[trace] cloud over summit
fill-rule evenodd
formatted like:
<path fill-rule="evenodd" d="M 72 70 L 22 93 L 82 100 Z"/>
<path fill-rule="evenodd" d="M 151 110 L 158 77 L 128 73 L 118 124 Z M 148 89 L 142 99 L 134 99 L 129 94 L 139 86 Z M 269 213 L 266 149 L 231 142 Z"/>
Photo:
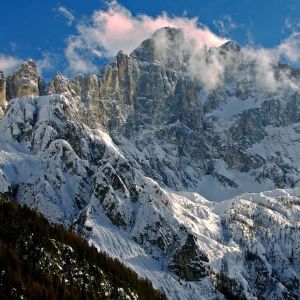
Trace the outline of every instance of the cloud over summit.
<path fill-rule="evenodd" d="M 0 53 L 0 70 L 4 72 L 5 75 L 9 75 L 16 70 L 17 67 L 21 65 L 23 61 L 21 59 L 11 56 Z"/>
<path fill-rule="evenodd" d="M 206 27 L 199 25 L 198 18 L 193 18 L 170 16 L 165 12 L 156 17 L 152 17 L 144 14 L 133 16 L 130 11 L 120 5 L 116 1 L 112 1 L 108 6 L 107 10 L 99 10 L 94 12 L 89 22 L 82 22 L 77 25 L 78 34 L 71 37 L 68 40 L 66 51 L 66 57 L 69 63 L 70 70 L 74 72 L 86 72 L 90 71 L 94 72 L 96 69 L 93 59 L 113 56 L 120 50 L 128 54 L 138 46 L 144 39 L 149 38 L 156 30 L 166 26 L 181 28 L 184 32 L 186 37 L 193 40 L 196 47 L 200 49 L 205 45 L 209 47 L 216 47 L 226 42 L 226 39 L 218 36 L 211 31 Z"/>
<path fill-rule="evenodd" d="M 215 88 L 223 82 L 226 67 L 233 66 L 237 58 L 232 55 L 220 55 L 219 51 L 210 51 L 209 60 L 206 54 L 207 48 L 218 47 L 229 40 L 215 34 L 207 27 L 200 24 L 198 18 L 189 18 L 185 16 L 170 16 L 166 12 L 154 17 L 144 14 L 134 15 L 116 1 L 112 1 L 105 10 L 96 10 L 88 20 L 81 21 L 76 25 L 77 34 L 70 36 L 67 41 L 67 46 L 65 50 L 65 55 L 71 73 L 97 73 L 100 59 L 114 56 L 121 50 L 129 55 L 143 40 L 150 37 L 160 28 L 168 26 L 182 29 L 186 42 L 184 46 L 188 51 L 190 56 L 187 68 L 191 76 L 202 84 L 205 89 L 210 90 Z M 281 72 L 280 78 L 275 74 L 274 67 L 282 58 L 291 63 L 300 63 L 299 51 L 300 41 L 300 34 L 295 32 L 276 47 L 272 48 L 253 47 L 245 46 L 238 55 L 255 66 L 255 76 L 258 86 L 271 92 L 275 91 L 284 85 L 295 86 L 287 74 Z M 216 24 L 224 35 L 228 35 L 228 31 L 237 28 L 230 16 L 226 16 Z M 158 44 L 163 48 L 165 40 Z"/>

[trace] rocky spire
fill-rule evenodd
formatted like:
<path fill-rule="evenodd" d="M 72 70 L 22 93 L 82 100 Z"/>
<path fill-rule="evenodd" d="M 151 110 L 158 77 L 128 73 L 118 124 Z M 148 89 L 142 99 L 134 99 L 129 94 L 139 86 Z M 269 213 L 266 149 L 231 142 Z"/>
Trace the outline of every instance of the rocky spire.
<path fill-rule="evenodd" d="M 241 46 L 235 42 L 231 40 L 229 40 L 229 41 L 220 46 L 220 48 L 226 51 L 235 51 L 237 52 L 241 50 Z"/>
<path fill-rule="evenodd" d="M 0 71 L 0 115 L 3 115 L 3 112 L 7 104 L 6 95 L 6 79 L 5 79 L 3 71 Z"/>
<path fill-rule="evenodd" d="M 0 103 L 1 103 L 6 100 L 6 79 L 5 79 L 3 71 L 0 71 Z"/>
<path fill-rule="evenodd" d="M 21 65 L 19 69 L 11 76 L 7 77 L 8 89 L 8 97 L 9 99 L 17 97 L 27 96 L 31 95 L 36 96 L 40 94 L 39 89 L 39 83 L 40 79 L 39 77 L 36 62 L 30 59 Z"/>
<path fill-rule="evenodd" d="M 171 68 L 181 68 L 186 60 L 188 53 L 187 45 L 183 31 L 181 29 L 170 27 L 163 27 L 155 32 L 150 39 L 145 40 L 139 47 L 134 50 L 130 56 L 143 61 L 151 62 L 159 62 L 163 63 L 166 67 Z"/>

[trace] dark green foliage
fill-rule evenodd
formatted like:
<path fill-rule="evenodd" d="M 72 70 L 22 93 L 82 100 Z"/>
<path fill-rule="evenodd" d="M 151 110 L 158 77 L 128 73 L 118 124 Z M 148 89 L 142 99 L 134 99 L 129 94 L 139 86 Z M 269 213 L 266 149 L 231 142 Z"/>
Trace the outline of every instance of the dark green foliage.
<path fill-rule="evenodd" d="M 138 299 L 167 299 L 164 295 L 154 289 L 149 281 L 138 277 L 136 273 L 117 260 L 111 258 L 104 253 L 99 253 L 95 247 L 89 246 L 86 241 L 71 230 L 67 230 L 62 226 L 50 224 L 43 216 L 27 207 L 23 207 L 16 203 L 0 200 L 0 299 L 42 299 L 66 299 L 124 299 L 124 293 L 130 297 L 134 294 L 138 295 Z M 122 288 L 123 294 L 117 289 Z"/>

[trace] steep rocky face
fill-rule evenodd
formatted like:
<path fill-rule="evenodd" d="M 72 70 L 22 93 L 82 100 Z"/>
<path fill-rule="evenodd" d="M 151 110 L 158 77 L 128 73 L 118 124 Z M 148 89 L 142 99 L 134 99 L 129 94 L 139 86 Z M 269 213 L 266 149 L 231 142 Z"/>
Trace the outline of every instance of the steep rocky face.
<path fill-rule="evenodd" d="M 16 98 L 19 97 L 32 95 L 33 96 L 37 96 L 43 93 L 42 86 L 43 86 L 41 78 L 39 77 L 36 63 L 32 60 L 29 60 L 21 65 L 19 69 L 11 76 L 7 77 L 7 91 L 8 99 Z"/>
<path fill-rule="evenodd" d="M 4 76 L 4 74 L 1 70 L 0 72 L 0 98 L 2 102 L 6 100 L 6 80 Z"/>
<path fill-rule="evenodd" d="M 137 83 L 134 87 L 135 93 L 134 107 L 120 129 L 112 128 L 111 133 L 115 141 L 129 156 L 133 156 L 145 174 L 172 188 L 196 190 L 211 198 L 221 197 L 229 197 L 242 191 L 246 191 L 249 184 L 257 190 L 276 187 L 295 186 L 299 180 L 299 171 L 295 162 L 294 147 L 291 139 L 283 146 L 279 139 L 283 132 L 291 132 L 298 122 L 299 103 L 297 90 L 284 86 L 275 92 L 261 89 L 257 80 L 256 62 L 236 44 L 229 42 L 218 49 L 212 49 L 202 55 L 206 55 L 208 61 L 217 57 L 225 66 L 224 77 L 221 84 L 212 90 L 205 90 L 202 84 L 192 79 L 188 72 L 189 68 L 188 55 L 184 55 L 184 46 L 178 47 L 178 43 L 184 44 L 179 34 L 178 40 L 167 31 L 166 54 L 169 50 L 168 45 L 173 49 L 179 49 L 183 58 L 179 58 L 177 54 L 168 56 L 169 61 L 174 58 L 174 65 L 155 52 L 156 35 L 146 41 L 129 56 L 137 65 Z M 271 127 L 282 129 L 273 139 L 272 144 L 268 146 Z M 207 181 L 213 184 L 219 195 L 206 190 Z M 286 71 L 276 65 L 278 78 L 286 76 Z M 275 153 L 279 147 L 290 153 L 286 158 L 281 153 Z M 135 145 L 137 150 L 128 150 L 128 140 Z M 261 144 L 264 151 L 252 149 L 254 144 Z M 298 85 L 299 79 L 295 74 L 290 80 Z M 132 85 L 127 85 L 130 91 Z M 242 183 L 246 180 L 247 184 Z"/>
<path fill-rule="evenodd" d="M 2 71 L 0 71 L 0 104 L 1 112 L 0 110 L 1 116 L 2 116 L 4 112 L 5 108 L 7 104 L 6 95 L 6 80 Z"/>
<path fill-rule="evenodd" d="M 196 238 L 190 233 L 187 237 L 184 245 L 176 251 L 170 264 L 168 268 L 181 278 L 190 281 L 198 281 L 202 278 L 209 276 L 209 263 L 208 265 L 209 260 L 206 254 L 201 252 L 197 246 L 196 242 Z"/>
<path fill-rule="evenodd" d="M 98 78 L 95 85 L 88 80 L 87 86 L 83 79 L 80 83 L 77 78 L 73 80 L 64 80 L 63 90 L 68 90 L 67 94 L 78 97 L 85 104 L 83 110 L 88 112 L 89 125 L 95 127 L 100 123 L 112 134 L 116 141 L 120 140 L 119 135 L 120 133 L 128 138 L 136 138 L 145 130 L 152 130 L 151 127 L 159 125 L 159 131 L 153 131 L 153 135 L 161 142 L 161 139 L 167 137 L 166 141 L 162 143 L 175 154 L 182 153 L 187 140 L 194 140 L 195 148 L 204 142 L 194 139 L 195 134 L 185 126 L 181 126 L 181 122 L 189 122 L 198 131 L 202 130 L 203 126 L 202 122 L 198 122 L 199 114 L 201 120 L 201 108 L 196 106 L 198 89 L 183 70 L 186 63 L 186 58 L 180 45 L 183 38 L 182 31 L 173 29 L 156 34 L 153 38 L 145 42 L 129 56 L 121 53 L 104 69 L 103 75 Z M 159 159 L 150 157 L 148 166 L 144 165 L 143 168 L 146 173 L 170 186 L 179 185 L 179 181 L 174 178 L 182 172 L 178 170 L 169 180 L 165 170 L 158 170 Z M 156 44 L 162 40 L 162 36 L 166 36 L 168 41 L 162 52 Z M 55 80 L 51 83 L 49 93 L 61 92 L 61 90 L 53 88 Z M 199 176 L 203 171 L 203 163 L 201 160 L 198 164 Z M 144 148 L 144 144 L 149 144 L 148 140 L 136 145 L 138 149 Z M 149 58 L 149 54 L 143 53 L 151 50 L 155 54 L 155 58 Z M 171 49 L 179 53 L 169 56 Z M 153 49 L 148 49 L 148 44 L 153 44 Z M 188 180 L 183 176 L 179 176 L 184 181 Z M 178 161 L 174 156 L 174 161 L 179 165 Z M 198 149 L 196 155 L 203 151 Z M 84 96 L 80 91 L 85 90 Z M 78 91 L 75 96 L 73 91 Z M 153 139 L 149 146 L 154 143 Z M 95 92 L 89 94 L 90 90 Z"/>
<path fill-rule="evenodd" d="M 185 51 L 181 45 L 184 45 L 184 37 L 182 31 L 172 28 L 166 28 L 156 33 L 151 39 L 147 40 L 129 56 L 120 52 L 103 70 L 101 76 L 76 77 L 73 79 L 63 79 L 62 76 L 55 77 L 48 87 L 48 94 L 58 93 L 62 93 L 66 96 L 78 97 L 84 103 L 95 123 L 103 125 L 111 131 L 120 130 L 124 125 L 132 114 L 137 113 L 143 113 L 147 112 L 149 120 L 152 119 L 153 115 L 164 106 L 165 98 L 173 95 L 178 79 L 177 72 L 183 67 L 186 62 Z M 186 96 L 190 102 L 196 97 L 192 91 L 187 91 L 191 97 Z M 186 89 L 184 79 L 178 89 Z M 145 101 L 149 98 L 153 99 L 153 105 Z M 159 47 L 160 42 L 166 40 L 163 48 Z M 192 86 L 188 81 L 187 86 Z M 176 102 L 173 109 L 176 110 Z M 144 103 L 140 103 L 145 99 Z"/>
<path fill-rule="evenodd" d="M 183 68 L 187 64 L 188 60 L 190 54 L 187 46 L 187 42 L 183 33 L 184 32 L 179 29 L 169 27 L 165 27 L 155 32 L 151 38 L 146 40 L 136 49 L 129 56 L 140 61 L 144 61 L 150 63 L 163 63 L 166 68 L 175 70 L 179 70 Z"/>
<path fill-rule="evenodd" d="M 262 86 L 255 56 L 231 41 L 216 49 L 204 49 L 196 55 L 180 29 L 163 28 L 143 43 L 128 56 L 120 52 L 103 70 L 99 76 L 91 75 L 86 77 L 78 76 L 73 79 L 66 79 L 59 75 L 49 85 L 48 94 L 61 93 L 70 99 L 75 98 L 82 104 L 81 111 L 82 121 L 94 128 L 100 125 L 108 131 L 114 140 L 136 167 L 146 175 L 169 187 L 179 190 L 186 189 L 200 192 L 211 199 L 225 199 L 244 191 L 250 186 L 256 191 L 281 187 L 295 187 L 299 181 L 298 159 L 295 153 L 294 139 L 298 136 L 297 126 L 300 108 L 298 90 L 282 83 L 288 79 L 295 86 L 299 86 L 299 76 L 297 70 L 280 65 L 274 65 L 274 72 L 279 88 L 274 92 Z M 217 86 L 211 89 L 205 87 L 202 73 L 209 72 L 215 65 L 224 67 L 223 78 Z M 283 132 L 290 132 L 286 135 L 284 146 L 281 142 Z M 208 183 L 214 186 L 213 190 L 205 188 Z M 284 156 L 283 152 L 288 152 L 289 156 Z M 273 141 L 270 145 L 270 135 Z M 134 145 L 128 149 L 128 144 Z"/>

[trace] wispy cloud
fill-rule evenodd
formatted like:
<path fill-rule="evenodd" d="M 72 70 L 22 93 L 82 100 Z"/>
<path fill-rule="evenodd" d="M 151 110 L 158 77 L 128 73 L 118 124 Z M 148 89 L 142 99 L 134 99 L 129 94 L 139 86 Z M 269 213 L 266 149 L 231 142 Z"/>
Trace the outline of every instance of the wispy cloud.
<path fill-rule="evenodd" d="M 15 71 L 22 63 L 23 61 L 20 59 L 19 58 L 3 54 L 0 53 L 0 70 L 4 72 L 6 74 L 4 75 L 9 75 Z"/>
<path fill-rule="evenodd" d="M 197 81 L 207 90 L 211 90 L 216 88 L 224 83 L 225 74 L 226 70 L 230 69 L 232 75 L 235 69 L 239 70 L 237 74 L 238 80 L 242 78 L 244 74 L 251 74 L 250 76 L 253 81 L 253 87 L 262 91 L 275 92 L 279 89 L 284 88 L 288 88 L 299 91 L 300 87 L 298 80 L 291 75 L 291 69 L 287 67 L 280 67 L 279 63 L 283 61 L 288 63 L 292 66 L 300 66 L 300 32 L 294 32 L 277 46 L 272 48 L 255 47 L 249 45 L 240 49 L 238 52 L 233 51 L 224 52 L 217 49 L 206 50 L 191 52 L 189 63 L 189 71 L 191 76 Z"/>
<path fill-rule="evenodd" d="M 293 63 L 299 63 L 300 61 L 300 32 L 294 32 L 278 46 L 278 50 L 280 55 L 284 57 L 289 61 Z"/>
<path fill-rule="evenodd" d="M 49 52 L 46 52 L 42 53 L 42 58 L 38 59 L 37 61 L 37 65 L 39 73 L 41 74 L 44 72 L 53 70 L 57 68 L 59 60 L 60 60 L 60 56 L 57 54 Z"/>
<path fill-rule="evenodd" d="M 13 74 L 28 58 L 27 59 L 23 59 L 18 57 L 8 55 L 0 53 L 0 71 L 3 71 L 6 77 L 7 76 Z M 56 54 L 48 52 L 44 52 L 41 58 L 36 60 L 38 71 L 41 74 L 45 73 L 44 72 L 56 69 L 59 61 L 60 61 L 60 56 Z"/>
<path fill-rule="evenodd" d="M 151 36 L 157 30 L 162 27 L 168 26 L 182 28 L 187 38 L 194 40 L 194 45 L 200 49 L 205 45 L 212 47 L 219 46 L 227 40 L 216 35 L 206 27 L 200 26 L 198 18 L 189 18 L 185 16 L 180 17 L 170 16 L 164 13 L 156 17 L 152 17 L 144 14 L 133 16 L 131 12 L 113 0 L 108 6 L 107 10 L 103 10 L 95 11 L 91 18 L 91 22 L 82 22 L 77 25 L 78 34 L 69 38 L 65 54 L 70 66 L 70 71 L 79 72 L 95 71 L 96 67 L 93 63 L 93 58 L 106 57 L 113 56 L 120 50 L 128 54 L 145 39 Z"/>
<path fill-rule="evenodd" d="M 224 36 L 229 36 L 230 32 L 231 32 L 239 26 L 235 23 L 230 15 L 226 15 L 221 18 L 222 19 L 215 20 L 214 19 L 213 24 L 221 35 Z"/>
<path fill-rule="evenodd" d="M 220 55 L 220 53 L 216 51 L 208 51 L 206 48 L 197 52 L 192 52 L 189 62 L 188 67 L 189 72 L 193 79 L 201 83 L 205 90 L 211 90 L 217 87 L 223 80 L 225 68 L 229 61 L 229 58 L 224 56 Z"/>
<path fill-rule="evenodd" d="M 141 14 L 136 16 L 132 15 L 130 11 L 113 0 L 108 6 L 106 10 L 99 10 L 94 12 L 89 21 L 81 21 L 76 25 L 77 33 L 68 38 L 65 53 L 69 70 L 74 73 L 78 72 L 89 73 L 97 72 L 97 59 L 114 56 L 120 50 L 128 54 L 140 44 L 144 39 L 148 38 L 156 31 L 162 27 L 169 26 L 182 29 L 187 42 L 184 46 L 189 52 L 189 59 L 187 66 L 192 77 L 200 82 L 206 90 L 210 90 L 215 88 L 223 82 L 225 72 L 227 67 L 235 64 L 236 60 L 235 54 L 225 56 L 218 51 L 210 51 L 206 49 L 217 47 L 228 40 L 223 36 L 228 36 L 230 31 L 240 28 L 249 29 L 250 24 L 236 24 L 230 16 L 226 15 L 221 19 L 214 22 L 221 36 L 216 35 L 208 28 L 200 24 L 198 18 L 189 18 L 185 15 L 178 17 L 163 13 L 156 17 Z M 277 46 L 271 49 L 260 47 L 258 48 L 254 46 L 253 38 L 251 38 L 251 44 L 241 49 L 242 63 L 248 62 L 249 66 L 253 66 L 254 76 L 258 88 L 272 92 L 283 86 L 296 87 L 286 70 L 276 71 L 276 67 L 281 58 L 292 63 L 300 63 L 300 33 L 294 31 L 290 36 Z M 160 47 L 164 47 L 165 43 L 162 39 Z"/>
<path fill-rule="evenodd" d="M 75 19 L 75 18 L 72 12 L 65 7 L 63 6 L 59 6 L 57 9 L 57 11 L 67 19 L 67 23 L 70 27 L 72 25 Z"/>

